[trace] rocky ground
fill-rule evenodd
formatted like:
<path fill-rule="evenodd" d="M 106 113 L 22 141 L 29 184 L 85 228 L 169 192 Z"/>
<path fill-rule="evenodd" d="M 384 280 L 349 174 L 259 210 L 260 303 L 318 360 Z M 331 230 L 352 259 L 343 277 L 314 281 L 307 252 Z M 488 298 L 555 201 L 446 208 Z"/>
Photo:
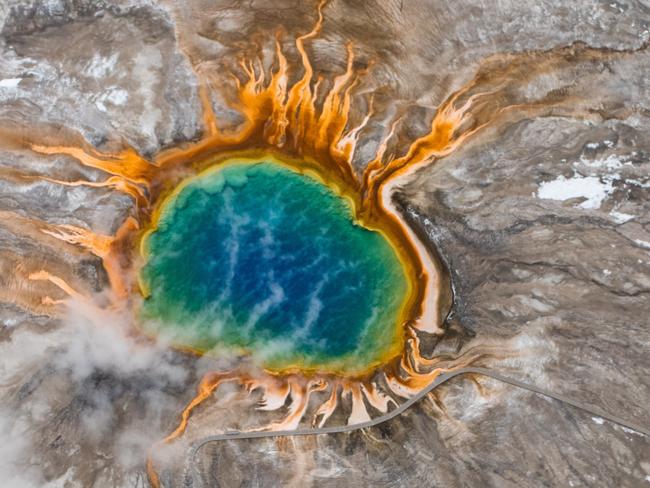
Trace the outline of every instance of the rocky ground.
<path fill-rule="evenodd" d="M 325 8 L 324 32 L 308 46 L 317 73 L 340 73 L 345 67 L 345 42 L 353 41 L 359 68 L 370 67 L 353 100 L 357 119 L 366 111 L 368 93 L 375 92 L 375 114 L 362 136 L 355 163 L 362 166 L 395 115 L 402 116 L 391 151 L 399 153 L 427 129 L 436 107 L 462 86 L 485 98 L 472 114 L 475 125 L 486 125 L 451 154 L 418 171 L 396 196 L 410 222 L 436 246 L 451 274 L 455 300 L 445 347 L 463 350 L 477 344 L 493 344 L 498 352 L 481 364 L 643 426 L 650 427 L 650 325 L 650 57 L 650 7 L 642 1 L 522 2 L 352 1 L 332 0 Z M 105 173 L 84 167 L 68 156 L 41 156 L 12 144 L 0 144 L 0 434 L 0 480 L 5 487 L 147 486 L 143 460 L 149 446 L 171 430 L 183 405 L 193 396 L 198 377 L 212 365 L 171 351 L 163 344 L 135 348 L 130 341 L 128 316 L 95 317 L 80 305 L 63 318 L 49 318 L 41 296 L 64 297 L 54 284 L 29 282 L 27 275 L 43 266 L 66 275 L 75 288 L 101 292 L 107 282 L 99 258 L 40 233 L 35 222 L 78 225 L 110 236 L 133 208 L 133 200 L 108 188 L 64 185 L 41 179 L 102 181 Z M 317 6 L 312 2 L 145 1 L 9 0 L 0 4 L 0 129 L 21 129 L 24 135 L 53 138 L 75 131 L 100 150 L 128 144 L 146 156 L 199 136 L 202 130 L 197 75 L 235 70 L 239 55 L 261 53 L 270 62 L 275 31 L 282 27 L 290 59 L 298 58 L 289 41 L 312 27 Z M 646 486 L 650 483 L 650 440 L 643 435 L 548 398 L 477 376 L 453 380 L 398 418 L 361 432 L 295 439 L 232 441 L 206 445 L 192 461 L 178 449 L 162 474 L 165 486 L 477 486 Z M 228 426 L 239 410 L 216 407 L 197 416 L 192 428 L 197 437 Z M 238 120 L 217 96 L 214 104 L 225 125 Z"/>

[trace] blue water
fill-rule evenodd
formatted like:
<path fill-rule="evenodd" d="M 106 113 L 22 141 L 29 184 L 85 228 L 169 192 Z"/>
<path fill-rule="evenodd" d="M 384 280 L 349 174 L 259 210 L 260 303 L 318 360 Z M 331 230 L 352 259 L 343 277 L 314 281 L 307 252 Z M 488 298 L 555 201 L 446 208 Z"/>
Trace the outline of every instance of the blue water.
<path fill-rule="evenodd" d="M 399 346 L 401 330 L 398 320 L 408 289 L 404 271 L 393 249 L 381 234 L 364 229 L 354 223 L 348 203 L 319 182 L 272 162 L 234 164 L 208 171 L 192 180 L 164 204 L 157 228 L 145 240 L 146 263 L 141 272 L 141 280 L 148 293 L 141 312 L 145 325 L 150 331 L 170 335 L 180 344 L 204 351 L 224 349 L 242 349 L 258 358 L 264 366 L 275 369 L 297 366 L 310 369 L 359 371 L 384 360 Z"/>

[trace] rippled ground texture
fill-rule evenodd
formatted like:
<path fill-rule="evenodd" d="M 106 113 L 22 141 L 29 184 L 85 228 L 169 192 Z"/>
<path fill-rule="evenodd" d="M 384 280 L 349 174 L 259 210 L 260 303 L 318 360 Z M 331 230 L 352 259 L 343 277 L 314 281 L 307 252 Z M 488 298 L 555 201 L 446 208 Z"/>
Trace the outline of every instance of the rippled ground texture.
<path fill-rule="evenodd" d="M 296 366 L 310 369 L 341 370 L 351 373 L 368 369 L 400 351 L 402 338 L 400 312 L 408 288 L 397 255 L 381 235 L 354 224 L 348 204 L 321 183 L 270 162 L 248 163 L 234 161 L 231 166 L 211 170 L 192 179 L 165 203 L 155 229 L 145 242 L 146 264 L 142 271 L 142 282 L 149 296 L 144 305 L 143 319 L 158 325 L 148 326 L 152 332 L 164 331 L 181 344 L 203 351 L 219 348 L 243 349 L 252 352 L 266 368 L 285 369 Z"/>
<path fill-rule="evenodd" d="M 360 137 L 355 165 L 359 170 L 393 128 L 386 154 L 404 154 L 412 140 L 427 132 L 438 107 L 461 87 L 486 95 L 470 109 L 474 126 L 488 124 L 452 153 L 419 171 L 394 196 L 410 225 L 439 251 L 450 271 L 455 302 L 443 341 L 422 334 L 423 353 L 434 356 L 492 345 L 481 365 L 566 395 L 642 425 L 650 425 L 648 371 L 650 267 L 650 127 L 648 99 L 650 11 L 641 1 L 524 2 L 332 1 L 326 7 L 322 34 L 306 43 L 316 74 L 329 79 L 346 71 L 346 43 L 353 42 L 357 69 L 368 71 L 353 93 L 351 125 L 361 123 L 372 102 L 372 114 Z M 172 430 L 204 372 L 234 365 L 205 357 L 199 360 L 159 344 L 133 348 L 128 318 L 96 316 L 79 305 L 71 317 L 50 317 L 51 304 L 68 296 L 53 283 L 28 279 L 43 267 L 63 278 L 77 291 L 106 291 L 108 279 L 98 257 L 42 232 L 49 225 L 69 224 L 111 237 L 138 203 L 103 183 L 111 176 L 65 155 L 43 156 L 5 137 L 0 145 L 0 421 L 0 478 L 3 486 L 146 486 L 145 450 Z M 214 86 L 228 85 L 231 70 L 243 79 L 240 58 L 272 61 L 277 30 L 293 66 L 299 59 L 291 40 L 314 27 L 315 2 L 137 1 L 8 1 L 0 2 L 0 122 L 3 132 L 23 126 L 25 135 L 53 144 L 76 132 L 101 151 L 117 151 L 126 142 L 146 157 L 203 135 L 199 85 L 209 73 Z M 411 486 L 645 486 L 650 472 L 650 443 L 646 437 L 566 406 L 480 378 L 457 379 L 390 423 L 352 434 L 284 441 L 234 441 L 206 446 L 190 461 L 182 447 L 169 455 L 163 475 L 164 486 Z M 226 389 L 193 416 L 186 435 L 189 441 L 237 425 L 258 400 Z M 212 101 L 222 129 L 233 129 L 243 120 L 228 104 L 226 89 Z"/>

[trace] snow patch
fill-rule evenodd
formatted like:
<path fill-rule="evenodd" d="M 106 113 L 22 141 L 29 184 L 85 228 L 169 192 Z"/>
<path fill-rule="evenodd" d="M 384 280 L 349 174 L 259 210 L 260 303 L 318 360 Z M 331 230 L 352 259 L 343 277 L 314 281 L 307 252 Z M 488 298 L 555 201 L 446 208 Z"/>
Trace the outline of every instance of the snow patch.
<path fill-rule="evenodd" d="M 611 154 L 605 157 L 596 159 L 588 159 L 584 156 L 571 164 L 574 175 L 568 178 L 561 176 L 552 181 L 540 183 L 537 194 L 538 198 L 562 201 L 575 198 L 583 198 L 586 199 L 575 207 L 586 209 L 599 209 L 604 200 L 614 191 L 614 182 L 621 182 L 623 186 L 634 185 L 644 187 L 650 187 L 650 182 L 631 179 L 622 177 L 618 171 L 625 167 L 633 165 L 630 158 L 636 154 L 632 152 L 631 156 Z M 625 223 L 636 216 L 620 212 L 612 211 L 609 215 L 618 223 Z M 584 176 L 579 168 L 605 170 L 606 174 L 598 176 Z M 604 146 L 610 148 L 614 146 L 613 142 L 609 140 L 597 143 L 589 143 L 585 146 L 592 149 Z"/>
<path fill-rule="evenodd" d="M 650 242 L 644 241 L 639 239 L 635 239 L 635 243 L 640 246 L 647 249 L 650 249 Z"/>
<path fill-rule="evenodd" d="M 641 188 L 650 188 L 650 180 L 640 181 L 642 180 L 636 179 L 626 179 L 625 183 L 637 186 Z"/>
<path fill-rule="evenodd" d="M 594 159 L 595 160 L 586 159 L 583 155 L 579 161 L 574 162 L 573 165 L 583 164 L 589 167 L 594 168 L 602 168 L 610 170 L 614 170 L 619 169 L 626 165 L 628 166 L 632 165 L 631 161 L 627 157 L 612 154 L 604 158 Z M 605 145 L 609 141 L 605 141 Z"/>
<path fill-rule="evenodd" d="M 119 89 L 115 88 L 108 91 L 104 93 L 96 100 L 95 104 L 98 109 L 103 112 L 107 112 L 107 108 L 105 104 L 107 102 L 111 103 L 112 105 L 116 105 L 120 106 L 125 104 L 129 97 L 129 93 L 123 89 Z"/>
<path fill-rule="evenodd" d="M 611 148 L 614 146 L 614 142 L 610 140 L 605 140 L 601 142 L 594 142 L 588 143 L 584 146 L 588 149 L 597 149 L 603 146 L 603 145 L 607 147 L 607 148 Z"/>
<path fill-rule="evenodd" d="M 634 216 L 636 215 L 628 214 L 624 213 L 615 211 L 611 211 L 610 216 L 614 219 L 616 223 L 620 223 L 618 224 L 624 223 L 636 217 Z"/>
<path fill-rule="evenodd" d="M 578 174 L 568 179 L 563 176 L 559 177 L 555 180 L 544 182 L 539 186 L 537 194 L 538 198 L 562 201 L 575 198 L 583 198 L 586 200 L 578 205 L 580 208 L 589 209 L 598 209 L 604 201 L 613 190 L 613 186 L 611 181 L 602 181 L 598 178 L 593 176 L 583 177 Z"/>
<path fill-rule="evenodd" d="M 8 79 L 4 79 L 0 80 L 0 88 L 15 88 L 19 85 L 22 80 L 22 78 L 6 78 Z"/>
<path fill-rule="evenodd" d="M 123 89 L 114 89 L 109 92 L 107 96 L 106 100 L 116 105 L 124 105 L 128 99 L 129 95 L 127 91 Z"/>
<path fill-rule="evenodd" d="M 109 57 L 103 57 L 98 54 L 95 54 L 87 67 L 86 66 L 85 72 L 86 74 L 95 78 L 101 78 L 106 76 L 110 74 L 113 70 L 117 62 L 119 54 L 116 53 Z"/>
<path fill-rule="evenodd" d="M 614 426 L 618 429 L 619 428 L 624 432 L 628 434 L 634 435 L 638 436 L 643 437 L 646 435 L 638 431 L 622 426 Z"/>

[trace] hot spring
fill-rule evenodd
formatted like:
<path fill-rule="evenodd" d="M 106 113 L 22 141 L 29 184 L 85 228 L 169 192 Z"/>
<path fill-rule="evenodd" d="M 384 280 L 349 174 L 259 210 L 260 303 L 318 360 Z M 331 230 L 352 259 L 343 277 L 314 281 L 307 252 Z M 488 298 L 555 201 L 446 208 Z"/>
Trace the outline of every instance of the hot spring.
<path fill-rule="evenodd" d="M 403 319 L 409 292 L 407 275 L 395 249 L 381 232 L 365 228 L 355 221 L 350 203 L 314 177 L 297 171 L 271 158 L 255 160 L 232 160 L 209 169 L 185 181 L 162 203 L 152 228 L 141 241 L 144 263 L 139 276 L 144 299 L 140 315 L 146 332 L 171 337 L 174 343 L 206 355 L 226 351 L 253 356 L 264 368 L 275 372 L 292 369 L 350 374 L 366 371 L 400 354 L 403 347 Z"/>

